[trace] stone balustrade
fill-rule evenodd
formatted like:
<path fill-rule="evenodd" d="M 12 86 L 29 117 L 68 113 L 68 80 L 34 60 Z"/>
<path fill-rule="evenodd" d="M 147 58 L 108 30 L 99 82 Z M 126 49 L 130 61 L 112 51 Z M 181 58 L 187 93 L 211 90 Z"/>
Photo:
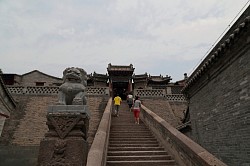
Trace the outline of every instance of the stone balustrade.
<path fill-rule="evenodd" d="M 57 95 L 59 90 L 59 87 L 57 86 L 50 86 L 52 87 L 44 86 L 26 86 L 28 87 L 20 86 L 7 86 L 8 91 L 12 94 L 20 94 L 43 95 Z M 109 88 L 107 87 L 87 87 L 86 91 L 87 93 L 87 95 L 109 95 Z"/>
<path fill-rule="evenodd" d="M 171 101 L 186 101 L 185 97 L 183 96 L 185 95 L 179 94 L 168 94 L 165 89 L 134 89 L 134 95 L 136 96 L 140 96 L 141 98 L 156 97 L 166 98 L 166 100 Z"/>

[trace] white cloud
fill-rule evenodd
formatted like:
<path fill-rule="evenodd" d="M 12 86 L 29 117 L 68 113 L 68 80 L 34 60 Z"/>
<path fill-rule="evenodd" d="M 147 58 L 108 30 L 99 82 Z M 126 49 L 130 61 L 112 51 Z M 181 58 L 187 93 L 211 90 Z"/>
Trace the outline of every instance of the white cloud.
<path fill-rule="evenodd" d="M 248 0 L 241 0 L 237 1 L 231 0 L 208 0 L 204 1 L 192 0 L 178 0 L 174 1 L 158 0 L 154 1 L 146 0 L 115 0 L 109 1 L 75 0 L 62 2 L 58 0 L 53 1 L 35 0 L 15 0 L 11 1 L 3 0 L 0 3 L 0 43 L 1 69 L 5 72 L 22 74 L 31 70 L 37 69 L 50 75 L 60 76 L 65 67 L 72 66 L 84 67 L 86 71 L 90 73 L 94 71 L 105 74 L 108 63 L 126 65 L 133 64 L 136 69 L 136 74 L 141 74 L 145 72 L 156 74 L 170 75 L 176 80 L 183 78 L 183 73 L 187 72 L 197 64 L 214 42 L 224 30 Z"/>

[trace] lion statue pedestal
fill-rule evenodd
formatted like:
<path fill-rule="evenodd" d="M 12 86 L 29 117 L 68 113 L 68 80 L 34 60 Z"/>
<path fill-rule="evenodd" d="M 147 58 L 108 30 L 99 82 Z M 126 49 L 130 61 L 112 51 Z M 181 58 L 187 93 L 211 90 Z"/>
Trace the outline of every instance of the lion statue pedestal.
<path fill-rule="evenodd" d="M 38 166 L 50 166 L 54 165 L 67 166 L 72 166 L 70 165 L 79 166 L 77 165 L 85 166 L 87 161 L 88 147 L 87 136 L 89 124 L 90 114 L 86 105 L 87 101 L 85 96 L 85 92 L 87 84 L 87 73 L 83 69 L 70 67 L 64 70 L 63 74 L 63 78 L 64 82 L 59 88 L 58 101 L 57 105 L 49 106 L 47 116 L 47 121 L 46 123 L 49 129 L 49 131 L 45 134 L 45 138 L 40 142 L 40 146 L 38 158 Z"/>

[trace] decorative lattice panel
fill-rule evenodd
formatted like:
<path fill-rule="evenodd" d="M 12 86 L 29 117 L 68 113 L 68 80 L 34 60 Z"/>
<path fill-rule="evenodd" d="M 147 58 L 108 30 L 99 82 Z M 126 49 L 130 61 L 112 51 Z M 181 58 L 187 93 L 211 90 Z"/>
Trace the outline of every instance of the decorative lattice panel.
<path fill-rule="evenodd" d="M 58 86 L 53 87 L 33 86 L 26 87 L 18 86 L 13 87 L 9 86 L 7 88 L 11 94 L 37 94 L 35 95 L 52 94 L 50 95 L 58 94 L 59 88 Z M 87 87 L 87 91 L 86 89 L 87 95 L 109 95 L 109 88 L 105 87 Z"/>
<path fill-rule="evenodd" d="M 87 94 L 90 95 L 109 95 L 109 88 L 103 87 L 88 87 L 87 90 Z"/>
<path fill-rule="evenodd" d="M 183 96 L 185 95 L 179 94 L 172 94 L 170 95 L 166 95 L 164 96 L 167 100 L 172 101 L 186 101 L 185 97 Z"/>
<path fill-rule="evenodd" d="M 166 94 L 166 90 L 164 89 L 150 89 L 152 90 L 146 89 L 148 90 L 144 89 L 136 89 L 134 90 L 134 94 L 135 96 L 146 97 L 161 97 L 165 98 L 170 101 L 186 101 L 185 97 L 181 94 L 180 93 L 178 94 Z"/>
<path fill-rule="evenodd" d="M 23 88 L 25 88 L 20 86 L 16 87 L 17 86 L 13 87 L 7 87 L 8 91 L 13 94 L 22 94 L 26 92 L 23 92 Z"/>
<path fill-rule="evenodd" d="M 166 93 L 164 89 L 154 89 L 150 90 L 144 89 L 136 89 L 135 91 L 134 89 L 134 94 L 135 96 L 146 97 L 164 97 L 164 96 Z"/>
<path fill-rule="evenodd" d="M 59 87 L 27 87 L 27 94 L 58 94 Z"/>

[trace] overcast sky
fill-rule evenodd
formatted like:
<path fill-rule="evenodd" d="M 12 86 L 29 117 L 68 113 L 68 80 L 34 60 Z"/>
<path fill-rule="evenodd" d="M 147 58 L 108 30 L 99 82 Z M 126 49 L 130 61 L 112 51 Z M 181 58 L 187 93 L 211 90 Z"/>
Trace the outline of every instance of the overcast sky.
<path fill-rule="evenodd" d="M 119 65 L 126 65 L 133 64 L 135 68 L 135 74 L 143 74 L 146 72 L 151 75 L 168 75 L 172 77 L 174 81 L 183 79 L 183 74 L 186 73 L 190 74 L 198 64 L 217 39 L 241 10 L 245 4 L 249 5 L 249 0 L 0 0 L 0 68 L 5 73 L 24 74 L 33 70 L 38 70 L 47 74 L 58 77 L 62 77 L 63 70 L 67 67 L 80 67 L 86 70 L 88 74 L 95 72 L 102 74 L 106 74 L 108 64 Z"/>

